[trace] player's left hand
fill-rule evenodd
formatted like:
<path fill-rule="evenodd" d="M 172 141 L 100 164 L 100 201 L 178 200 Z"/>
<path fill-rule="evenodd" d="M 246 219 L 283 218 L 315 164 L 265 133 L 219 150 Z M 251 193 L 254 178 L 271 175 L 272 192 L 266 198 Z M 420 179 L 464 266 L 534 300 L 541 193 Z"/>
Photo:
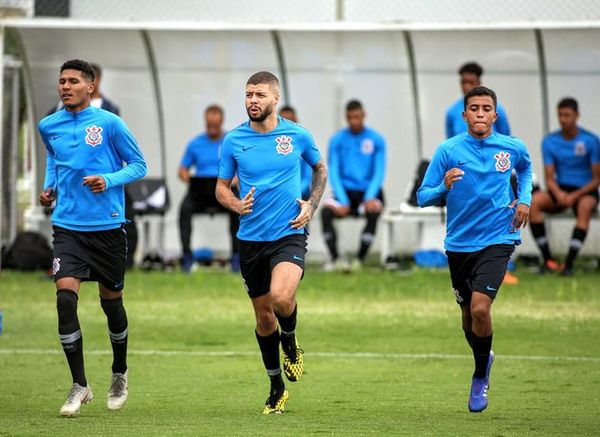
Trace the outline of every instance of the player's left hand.
<path fill-rule="evenodd" d="M 84 177 L 82 185 L 86 185 L 90 187 L 91 191 L 95 193 L 100 193 L 106 189 L 106 182 L 102 176 L 93 175 Z"/>
<path fill-rule="evenodd" d="M 295 199 L 301 208 L 300 212 L 296 218 L 290 221 L 291 227 L 294 229 L 300 229 L 304 227 L 308 224 L 312 217 L 315 211 L 315 209 L 311 201 L 305 201 L 301 199 Z"/>
<path fill-rule="evenodd" d="M 511 226 L 511 232 L 517 232 L 518 230 L 527 226 L 528 222 L 529 213 L 530 207 L 524 204 L 519 204 L 516 208 L 513 218 Z M 514 200 L 509 207 L 513 210 L 518 200 Z"/>

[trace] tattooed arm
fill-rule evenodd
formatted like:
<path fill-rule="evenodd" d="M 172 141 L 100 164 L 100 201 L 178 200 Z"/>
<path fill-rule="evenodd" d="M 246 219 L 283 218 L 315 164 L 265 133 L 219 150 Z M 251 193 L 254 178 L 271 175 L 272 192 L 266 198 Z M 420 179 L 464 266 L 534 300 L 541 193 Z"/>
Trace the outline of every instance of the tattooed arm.
<path fill-rule="evenodd" d="M 301 208 L 299 215 L 295 219 L 290 222 L 292 228 L 299 229 L 307 225 L 312 218 L 318 206 L 326 188 L 327 180 L 327 168 L 324 161 L 320 160 L 313 168 L 313 172 L 311 186 L 311 194 L 309 200 L 305 201 L 298 199 L 297 200 Z"/>

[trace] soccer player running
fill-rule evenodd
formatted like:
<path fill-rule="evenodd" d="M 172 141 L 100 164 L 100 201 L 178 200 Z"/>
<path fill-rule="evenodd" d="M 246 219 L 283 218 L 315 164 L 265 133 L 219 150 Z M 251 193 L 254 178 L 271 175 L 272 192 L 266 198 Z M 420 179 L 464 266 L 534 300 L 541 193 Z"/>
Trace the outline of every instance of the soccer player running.
<path fill-rule="evenodd" d="M 256 336 L 271 386 L 263 414 L 283 413 L 288 396 L 281 373 L 279 347 L 283 352 L 285 376 L 291 381 L 297 381 L 303 374 L 303 350 L 299 347 L 295 334 L 297 314 L 296 291 L 303 274 L 306 250 L 306 227 L 315 212 L 326 186 L 327 170 L 311 134 L 301 126 L 277 116 L 275 108 L 280 98 L 279 80 L 271 73 L 264 71 L 253 74 L 246 82 L 245 104 L 249 120 L 231 131 L 224 138 L 216 191 L 217 199 L 226 207 L 240 214 L 239 240 L 241 274 L 256 315 Z M 301 199 L 300 165 L 303 158 L 313 169 L 311 197 L 306 201 Z M 238 172 L 241 199 L 235 196 L 231 188 L 232 177 Z"/>
<path fill-rule="evenodd" d="M 61 65 L 58 91 L 65 108 L 40 120 L 38 128 L 47 150 L 46 172 L 43 191 L 39 195 L 40 205 L 49 206 L 56 200 L 56 205 L 52 215 L 53 231 L 53 274 L 56 288 L 59 336 L 71 372 L 73 383 L 66 401 L 60 410 L 60 416 L 74 416 L 78 414 L 82 403 L 88 403 L 94 398 L 84 373 L 83 340 L 77 313 L 78 295 L 81 281 L 98 281 L 101 307 L 106 315 L 113 354 L 112 381 L 108 394 L 107 405 L 109 410 L 120 410 L 125 403 L 128 395 L 127 344 L 128 338 L 128 321 L 122 298 L 127 250 L 126 237 L 124 229 L 124 185 L 141 178 L 146 174 L 146 164 L 135 139 L 123 121 L 115 114 L 90 105 L 90 98 L 95 87 L 93 70 L 87 62 L 80 60 L 70 60 Z"/>
<path fill-rule="evenodd" d="M 494 132 L 492 126 L 497 118 L 496 105 L 497 101 L 495 92 L 485 87 L 475 87 L 465 94 L 463 116 L 468 125 L 468 131 L 447 140 L 438 147 L 426 172 L 423 183 L 417 193 L 418 202 L 421 207 L 433 205 L 445 198 L 447 203 L 447 224 L 445 244 L 453 289 L 462 311 L 462 324 L 466 340 L 472 349 L 475 365 L 468 405 L 470 412 L 481 412 L 487 407 L 490 372 L 493 361 L 491 306 L 498 292 L 515 245 L 520 244 L 520 229 L 527 224 L 532 186 L 532 164 L 526 147 L 519 139 Z M 516 169 L 518 184 L 518 199 L 514 198 L 510 183 L 511 169 Z"/>
<path fill-rule="evenodd" d="M 572 98 L 564 98 L 558 104 L 558 117 L 561 128 L 545 137 L 542 146 L 544 169 L 547 192 L 537 190 L 533 196 L 531 211 L 531 231 L 543 257 L 543 262 L 540 268 L 540 272 L 559 271 L 562 276 L 570 276 L 574 274 L 573 266 L 575 259 L 585 240 L 590 223 L 591 216 L 598 206 L 600 179 L 600 138 L 577 124 L 579 114 L 577 101 Z M 568 207 L 572 208 L 576 217 L 576 221 L 565 262 L 562 266 L 552 257 L 546 235 L 544 223 L 544 212 L 555 213 L 562 211 Z"/>

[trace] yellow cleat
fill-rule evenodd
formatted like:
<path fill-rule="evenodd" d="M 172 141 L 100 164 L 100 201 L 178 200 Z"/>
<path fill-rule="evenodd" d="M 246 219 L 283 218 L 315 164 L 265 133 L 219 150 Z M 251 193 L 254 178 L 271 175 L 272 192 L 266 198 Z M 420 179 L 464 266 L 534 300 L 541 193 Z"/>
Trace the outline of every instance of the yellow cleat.
<path fill-rule="evenodd" d="M 283 361 L 283 368 L 286 376 L 289 381 L 294 382 L 298 381 L 302 376 L 304 372 L 303 355 L 304 351 L 299 347 L 294 336 L 292 341 L 287 345 L 282 341 Z"/>
<path fill-rule="evenodd" d="M 288 391 L 283 389 L 283 392 L 277 393 L 270 395 L 266 402 L 266 404 L 262 414 L 264 415 L 273 414 L 282 414 L 285 408 L 285 404 L 289 397 Z"/>

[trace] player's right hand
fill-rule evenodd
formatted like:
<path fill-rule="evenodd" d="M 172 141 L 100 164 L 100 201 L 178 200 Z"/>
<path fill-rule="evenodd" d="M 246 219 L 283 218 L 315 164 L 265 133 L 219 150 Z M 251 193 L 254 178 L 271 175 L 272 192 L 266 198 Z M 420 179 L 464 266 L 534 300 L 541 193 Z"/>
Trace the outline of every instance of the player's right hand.
<path fill-rule="evenodd" d="M 254 199 L 253 195 L 256 190 L 253 186 L 246 195 L 240 201 L 238 205 L 238 212 L 241 216 L 244 215 L 251 213 L 254 201 Z"/>
<path fill-rule="evenodd" d="M 40 192 L 39 197 L 39 201 L 42 206 L 46 207 L 50 207 L 56 198 L 56 194 L 54 190 L 51 188 L 49 188 L 44 191 Z"/>
<path fill-rule="evenodd" d="M 445 173 L 444 179 L 444 183 L 447 190 L 450 190 L 455 182 L 462 180 L 462 176 L 464 175 L 464 171 L 458 168 L 452 168 Z"/>

